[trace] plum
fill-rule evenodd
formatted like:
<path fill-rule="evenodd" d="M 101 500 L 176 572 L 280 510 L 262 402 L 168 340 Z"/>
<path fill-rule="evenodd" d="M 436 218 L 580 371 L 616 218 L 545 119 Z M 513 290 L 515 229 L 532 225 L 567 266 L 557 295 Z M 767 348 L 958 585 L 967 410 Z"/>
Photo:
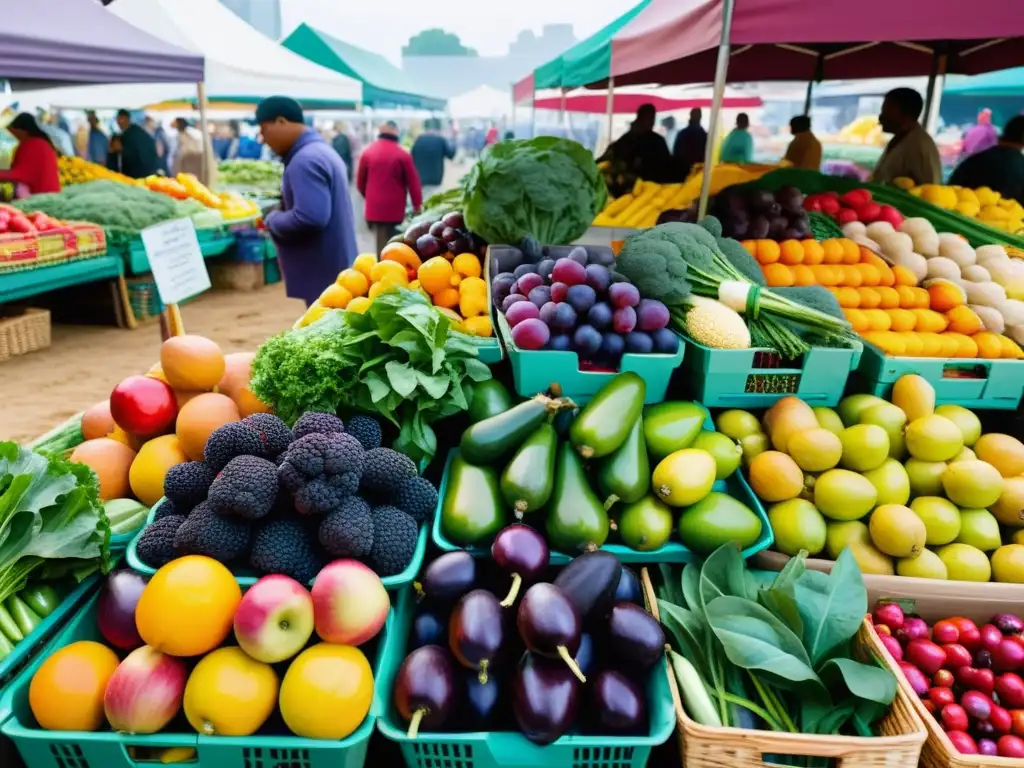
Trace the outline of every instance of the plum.
<path fill-rule="evenodd" d="M 999 756 L 1011 758 L 1024 758 L 1024 739 L 1014 735 L 1003 735 L 997 740 L 998 754 Z"/>
<path fill-rule="evenodd" d="M 980 738 L 977 743 L 977 749 L 979 754 L 989 756 L 998 756 L 998 748 L 996 742 L 986 738 Z"/>
<path fill-rule="evenodd" d="M 622 335 L 615 333 L 605 333 L 602 338 L 602 343 L 598 354 L 601 360 L 617 365 L 625 349 L 625 342 Z"/>
<path fill-rule="evenodd" d="M 550 331 L 547 325 L 537 318 L 530 318 L 522 321 L 512 329 L 512 339 L 514 344 L 522 350 L 538 350 L 544 347 L 550 337 Z M 530 306 L 536 308 L 532 303 Z"/>
<path fill-rule="evenodd" d="M 948 731 L 946 735 L 950 740 L 958 752 L 962 754 L 978 754 L 978 747 L 973 738 L 964 731 L 956 730 L 958 731 Z"/>
<path fill-rule="evenodd" d="M 467 236 L 461 234 L 447 244 L 447 250 L 454 255 L 459 255 L 465 253 L 475 253 L 472 242 Z"/>
<path fill-rule="evenodd" d="M 417 239 L 415 249 L 423 261 L 435 256 L 439 255 L 448 249 L 446 245 L 438 238 L 428 233 L 422 236 Z"/>
<path fill-rule="evenodd" d="M 994 625 L 1004 634 L 1014 634 L 1018 635 L 1024 633 L 1024 623 L 1018 615 L 1007 613 L 1000 613 L 992 616 L 991 623 Z"/>
<path fill-rule="evenodd" d="M 980 628 L 981 638 L 981 644 L 984 649 L 991 651 L 1000 645 L 1002 641 L 1003 635 L 999 628 L 992 624 L 987 624 Z"/>
<path fill-rule="evenodd" d="M 543 278 L 538 274 L 534 272 L 528 272 L 519 277 L 513 289 L 513 292 L 528 296 L 530 292 L 534 288 L 544 284 Z"/>
<path fill-rule="evenodd" d="M 611 283 L 611 274 L 607 267 L 597 264 L 589 264 L 586 268 L 586 284 L 593 288 L 595 292 L 599 294 L 607 291 Z"/>
<path fill-rule="evenodd" d="M 445 225 L 460 230 L 465 228 L 465 222 L 462 212 L 458 211 L 453 211 L 444 215 L 441 220 Z"/>
<path fill-rule="evenodd" d="M 551 259 L 544 259 L 537 264 L 537 272 L 546 281 L 550 280 L 555 261 Z"/>
<path fill-rule="evenodd" d="M 501 305 L 501 309 L 503 313 L 507 313 L 510 308 L 516 303 L 528 301 L 527 297 L 516 293 L 511 293 L 502 300 Z"/>
<path fill-rule="evenodd" d="M 890 635 L 882 636 L 880 634 L 879 638 L 883 645 L 895 661 L 899 661 L 903 659 L 903 651 L 902 647 L 896 639 Z"/>
<path fill-rule="evenodd" d="M 531 235 L 525 235 L 520 242 L 520 248 L 523 252 L 525 260 L 529 263 L 537 264 L 543 257 L 543 249 L 537 240 Z"/>
<path fill-rule="evenodd" d="M 582 246 L 575 246 L 566 257 L 585 267 L 588 263 L 589 257 L 586 248 Z"/>
<path fill-rule="evenodd" d="M 524 302 L 518 302 L 509 307 L 505 314 L 507 322 L 513 329 L 522 322 L 529 319 L 534 319 L 539 317 L 539 308 L 533 302 L 528 301 Z"/>
<path fill-rule="evenodd" d="M 581 359 L 590 360 L 596 355 L 602 343 L 603 338 L 600 332 L 590 325 L 585 324 L 578 327 L 573 336 L 573 345 Z"/>
<path fill-rule="evenodd" d="M 415 249 L 417 241 L 421 236 L 428 234 L 431 224 L 429 222 L 411 225 L 402 236 L 402 241 L 408 246 Z"/>
<path fill-rule="evenodd" d="M 945 667 L 953 669 L 963 666 L 970 666 L 973 661 L 972 657 L 969 651 L 961 645 L 956 643 L 941 646 L 945 654 Z"/>
<path fill-rule="evenodd" d="M 530 274 L 535 274 L 537 271 L 537 266 L 533 264 L 527 264 L 523 263 L 516 267 L 513 272 L 514 277 L 518 280 L 525 275 Z"/>
<path fill-rule="evenodd" d="M 662 328 L 650 333 L 654 352 L 660 354 L 674 354 L 678 351 L 679 345 L 679 337 L 668 328 Z"/>
<path fill-rule="evenodd" d="M 1024 667 L 1024 646 L 1016 636 L 1004 637 L 999 646 L 992 650 L 993 668 L 998 672 L 1007 672 L 1016 670 Z"/>
<path fill-rule="evenodd" d="M 565 283 L 570 286 L 582 284 L 586 282 L 587 273 L 584 266 L 579 262 L 569 258 L 561 258 L 556 261 L 551 274 L 552 280 Z"/>
<path fill-rule="evenodd" d="M 615 262 L 615 256 L 610 248 L 604 248 L 598 247 L 588 251 L 588 266 L 593 265 L 599 265 L 611 269 Z"/>
<path fill-rule="evenodd" d="M 551 290 L 549 286 L 543 285 L 538 285 L 529 292 L 528 296 L 529 300 L 537 306 L 542 307 L 547 303 L 551 303 Z"/>
<path fill-rule="evenodd" d="M 552 319 L 554 318 L 555 311 L 558 305 L 554 302 L 549 301 L 540 307 L 539 318 L 542 321 L 550 327 Z"/>
<path fill-rule="evenodd" d="M 917 667 L 926 675 L 932 675 L 944 666 L 946 655 L 942 647 L 926 639 L 914 639 L 906 646 L 905 655 L 906 660 Z"/>
<path fill-rule="evenodd" d="M 968 724 L 968 716 L 966 711 L 962 706 L 955 704 L 946 704 L 940 711 L 941 720 L 947 731 L 966 731 Z"/>
<path fill-rule="evenodd" d="M 613 314 L 612 325 L 615 332 L 624 334 L 633 331 L 637 323 L 637 318 L 636 311 L 631 307 L 627 306 L 616 309 Z"/>
<path fill-rule="evenodd" d="M 597 296 L 595 291 L 591 286 L 583 284 L 570 285 L 567 292 L 566 300 L 574 309 L 577 313 L 582 314 L 586 312 L 595 304 Z"/>
<path fill-rule="evenodd" d="M 462 235 L 458 230 L 451 227 L 445 226 L 441 232 L 440 237 L 443 242 L 450 244 Z"/>
<path fill-rule="evenodd" d="M 602 331 L 609 329 L 612 323 L 613 315 L 612 307 L 606 302 L 597 302 L 587 312 L 587 322 L 595 328 Z"/>
<path fill-rule="evenodd" d="M 959 630 L 955 624 L 947 620 L 940 620 L 933 626 L 931 635 L 934 642 L 941 644 L 956 643 L 959 641 Z M 894 627 L 897 629 L 902 627 L 902 621 L 900 627 Z"/>
<path fill-rule="evenodd" d="M 562 302 L 556 305 L 556 310 L 553 319 L 548 323 L 554 331 L 566 332 L 575 327 L 577 319 L 577 313 L 570 304 Z"/>
<path fill-rule="evenodd" d="M 491 290 L 492 298 L 496 306 L 500 306 L 504 299 L 511 294 L 513 285 L 515 285 L 516 281 L 513 275 L 509 273 L 504 273 L 495 277 L 492 281 Z"/>
<path fill-rule="evenodd" d="M 571 351 L 572 347 L 572 337 L 565 333 L 559 333 L 551 336 L 545 348 L 555 351 Z"/>
<path fill-rule="evenodd" d="M 625 352 L 633 354 L 650 354 L 653 350 L 653 341 L 651 336 L 643 332 L 633 331 L 625 334 Z"/>
<path fill-rule="evenodd" d="M 668 308 L 661 301 L 650 299 L 641 299 L 636 309 L 637 319 L 637 324 L 640 330 L 650 332 L 667 327 L 670 319 Z"/>
<path fill-rule="evenodd" d="M 445 240 L 442 236 L 443 232 L 447 228 L 443 221 L 438 221 L 431 224 L 428 233 L 438 239 Z"/>
<path fill-rule="evenodd" d="M 961 705 L 968 715 L 975 719 L 984 721 L 988 719 L 991 712 L 992 704 L 985 694 L 975 691 L 966 691 L 961 698 Z"/>
<path fill-rule="evenodd" d="M 552 295 L 552 300 L 556 302 L 564 302 L 567 298 L 569 286 L 564 283 L 555 281 L 551 283 Z"/>
<path fill-rule="evenodd" d="M 611 285 L 608 290 L 608 296 L 610 302 L 614 308 L 631 307 L 637 307 L 640 301 L 640 294 L 636 287 L 630 283 L 624 282 L 619 282 Z"/>

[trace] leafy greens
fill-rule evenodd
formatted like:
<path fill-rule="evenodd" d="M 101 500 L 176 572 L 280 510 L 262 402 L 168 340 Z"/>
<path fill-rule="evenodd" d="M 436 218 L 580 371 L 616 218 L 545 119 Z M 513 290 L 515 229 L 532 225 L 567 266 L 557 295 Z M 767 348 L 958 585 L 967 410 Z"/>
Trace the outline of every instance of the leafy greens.
<path fill-rule="evenodd" d="M 725 544 L 701 563 L 687 564 L 680 573 L 662 565 L 663 584 L 659 589 L 658 604 L 663 623 L 675 641 L 675 649 L 695 665 L 723 724 L 740 728 L 756 715 L 770 730 L 816 734 L 852 733 L 871 736 L 871 725 L 886 712 L 896 693 L 896 680 L 887 669 L 852 659 L 853 640 L 867 612 L 867 593 L 859 570 L 850 550 L 842 552 L 830 574 L 806 570 L 803 557 L 794 557 L 769 585 L 763 586 L 748 570 L 737 548 Z"/>
<path fill-rule="evenodd" d="M 335 412 L 350 410 L 379 414 L 401 430 L 395 446 L 415 459 L 431 459 L 437 451 L 437 438 L 429 424 L 467 409 L 471 383 L 491 379 L 490 369 L 477 358 L 477 347 L 470 337 L 453 330 L 451 320 L 432 306 L 422 294 L 402 288 L 377 296 L 365 313 L 333 311 L 310 326 L 285 332 L 268 340 L 258 351 L 252 367 L 251 389 L 261 400 L 272 405 L 276 414 L 290 424 L 307 411 Z"/>
<path fill-rule="evenodd" d="M 527 234 L 546 244 L 569 244 L 584 234 L 606 202 L 607 192 L 603 178 L 590 151 L 575 141 L 547 136 L 525 140 L 506 140 L 487 148 L 464 181 L 465 204 L 464 215 L 469 229 L 488 242 L 518 244 Z"/>
<path fill-rule="evenodd" d="M 110 528 L 99 497 L 99 483 L 89 467 L 25 449 L 13 442 L 1 442 L 0 447 L 0 602 L 25 587 L 29 575 L 41 572 L 48 576 L 81 571 L 85 565 L 98 565 L 105 573 L 110 567 Z"/>

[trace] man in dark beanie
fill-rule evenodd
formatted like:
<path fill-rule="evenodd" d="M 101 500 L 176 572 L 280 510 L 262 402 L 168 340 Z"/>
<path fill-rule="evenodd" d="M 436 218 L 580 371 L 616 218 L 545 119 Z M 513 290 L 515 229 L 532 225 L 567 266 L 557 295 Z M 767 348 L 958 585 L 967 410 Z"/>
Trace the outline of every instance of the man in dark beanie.
<path fill-rule="evenodd" d="M 344 164 L 336 152 L 311 128 L 305 126 L 301 105 L 289 97 L 274 96 L 261 101 L 255 114 L 264 142 L 284 161 L 281 207 L 264 218 L 277 249 L 288 297 L 303 299 L 309 307 L 325 289 L 335 281 L 339 272 L 351 265 L 357 253 L 352 209 Z"/>

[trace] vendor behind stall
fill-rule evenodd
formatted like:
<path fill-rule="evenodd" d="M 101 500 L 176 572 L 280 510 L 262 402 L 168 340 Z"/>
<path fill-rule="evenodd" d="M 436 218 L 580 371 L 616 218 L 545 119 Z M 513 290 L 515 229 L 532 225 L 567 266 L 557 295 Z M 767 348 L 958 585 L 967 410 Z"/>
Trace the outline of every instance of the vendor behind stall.
<path fill-rule="evenodd" d="M 1007 199 L 1015 199 L 1024 205 L 1024 120 L 1024 115 L 1019 115 L 1010 119 L 1006 124 L 996 145 L 966 157 L 954 171 L 948 184 L 973 189 L 988 187 Z"/>
<path fill-rule="evenodd" d="M 797 168 L 820 171 L 822 159 L 822 146 L 820 142 L 811 131 L 811 118 L 807 115 L 797 115 L 790 119 L 790 128 L 793 138 L 787 148 L 784 159 Z"/>
<path fill-rule="evenodd" d="M 609 163 L 609 170 L 605 175 L 611 191 L 616 196 L 632 189 L 636 179 L 657 182 L 668 182 L 676 180 L 678 173 L 664 137 L 655 131 L 656 111 L 653 104 L 647 103 L 639 107 L 628 131 L 608 147 L 598 161 Z"/>
<path fill-rule="evenodd" d="M 132 120 L 131 115 L 126 109 L 118 110 L 116 121 L 121 130 L 120 139 L 120 172 L 132 178 L 142 178 L 157 173 L 160 167 L 160 163 L 154 138 L 143 128 Z"/>
<path fill-rule="evenodd" d="M 911 178 L 916 185 L 931 184 L 941 184 L 942 179 L 940 155 L 933 139 L 919 122 L 923 107 L 923 99 L 915 89 L 901 87 L 889 91 L 885 96 L 879 116 L 879 122 L 883 132 L 893 135 L 878 162 L 872 175 L 872 182 L 891 183 L 898 178 Z"/>
<path fill-rule="evenodd" d="M 50 137 L 40 126 L 31 114 L 23 112 L 17 115 L 6 128 L 17 139 L 18 144 L 13 156 L 11 169 L 0 171 L 0 181 L 15 183 L 17 197 L 25 197 L 32 194 L 59 192 L 61 188 L 58 165 L 58 153 Z"/>

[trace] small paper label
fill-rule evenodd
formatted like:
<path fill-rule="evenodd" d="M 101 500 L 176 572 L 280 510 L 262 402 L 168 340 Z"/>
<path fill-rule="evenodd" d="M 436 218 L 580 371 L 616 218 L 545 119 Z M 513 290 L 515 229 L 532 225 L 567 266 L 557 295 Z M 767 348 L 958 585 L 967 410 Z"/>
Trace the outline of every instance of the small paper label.
<path fill-rule="evenodd" d="M 190 218 L 182 218 L 161 223 L 142 230 L 141 235 L 150 266 L 161 300 L 164 304 L 176 304 L 209 289 L 211 284 L 196 234 L 194 224 Z"/>

